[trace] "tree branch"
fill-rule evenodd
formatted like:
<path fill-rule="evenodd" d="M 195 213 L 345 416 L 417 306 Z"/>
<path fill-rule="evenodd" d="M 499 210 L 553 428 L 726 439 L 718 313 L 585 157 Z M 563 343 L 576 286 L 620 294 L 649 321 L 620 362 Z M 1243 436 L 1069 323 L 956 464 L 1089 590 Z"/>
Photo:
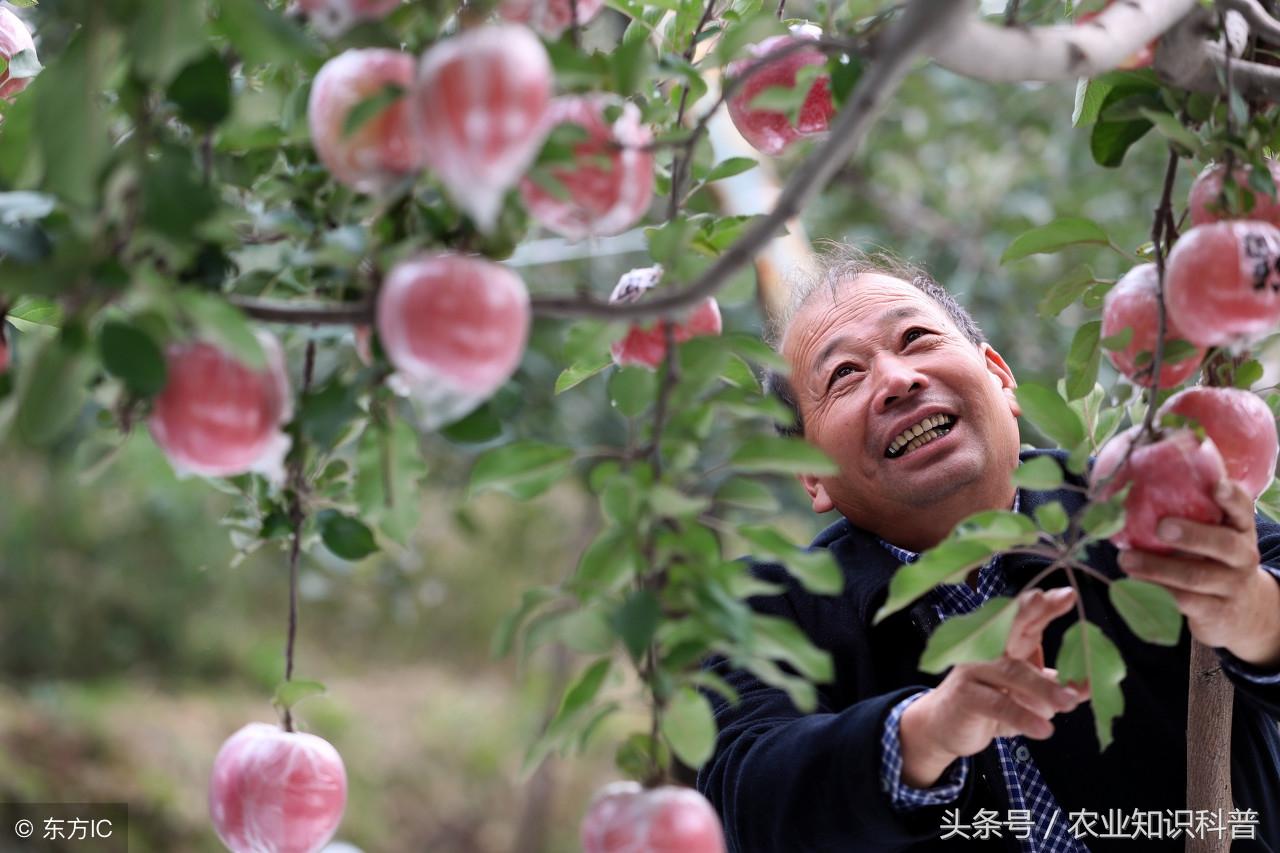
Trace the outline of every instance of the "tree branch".
<path fill-rule="evenodd" d="M 770 213 L 755 221 L 693 284 L 674 294 L 642 302 L 611 304 L 607 302 L 566 297 L 542 297 L 531 300 L 536 315 L 570 317 L 636 318 L 666 314 L 688 308 L 714 293 L 736 271 L 749 262 L 788 219 L 797 214 L 858 149 L 892 93 L 907 75 L 916 56 L 938 41 L 938 36 L 952 27 L 969 11 L 969 4 L 956 2 L 940 5 L 932 0 L 913 0 L 886 34 L 878 60 L 872 63 L 833 122 L 826 140 L 791 176 Z"/>
<path fill-rule="evenodd" d="M 1262 5 L 1256 0 L 1218 0 L 1217 5 L 1224 10 L 1230 10 L 1239 13 L 1249 26 L 1255 35 L 1262 37 L 1270 41 L 1280 43 L 1280 21 L 1270 15 Z"/>
<path fill-rule="evenodd" d="M 1222 75 L 1230 64 L 1232 88 L 1243 97 L 1253 100 L 1280 97 L 1280 68 L 1240 59 L 1249 35 L 1249 26 L 1244 16 L 1233 8 L 1225 14 L 1225 40 L 1213 40 L 1218 24 L 1210 11 L 1198 7 L 1195 11 L 1167 33 L 1157 45 L 1154 68 L 1165 82 L 1186 90 L 1215 94 L 1223 94 Z"/>
<path fill-rule="evenodd" d="M 1196 0 L 1131 0 L 1109 6 L 1087 25 L 1061 25 L 1037 27 L 1010 27 L 989 23 L 972 15 L 932 51 L 933 59 L 941 66 L 964 76 L 993 82 L 1060 81 L 1093 76 L 1114 69 L 1144 46 L 1170 29 L 1196 7 Z"/>
<path fill-rule="evenodd" d="M 268 322 L 305 325 L 370 325 L 374 319 L 374 307 L 371 301 L 329 304 L 297 301 L 271 300 L 232 295 L 227 300 L 251 318 Z"/>

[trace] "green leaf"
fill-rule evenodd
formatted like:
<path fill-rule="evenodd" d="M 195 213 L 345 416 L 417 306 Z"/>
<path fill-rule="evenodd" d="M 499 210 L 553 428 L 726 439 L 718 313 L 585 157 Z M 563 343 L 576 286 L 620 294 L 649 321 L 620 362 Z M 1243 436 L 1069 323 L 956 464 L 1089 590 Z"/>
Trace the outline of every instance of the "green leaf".
<path fill-rule="evenodd" d="M 910 603 L 941 583 L 960 581 L 971 569 L 981 566 L 997 551 L 981 542 L 949 539 L 922 554 L 920 559 L 897 570 L 891 580 L 888 597 L 885 603 L 877 612 L 874 619 L 875 624 Z"/>
<path fill-rule="evenodd" d="M 1094 125 L 1090 140 L 1090 149 L 1095 162 L 1103 167 L 1114 168 L 1120 166 L 1129 148 L 1146 134 L 1153 126 L 1150 121 L 1142 119 L 1123 121 L 1100 121 Z"/>
<path fill-rule="evenodd" d="M 588 706 L 597 696 L 610 670 L 611 660 L 607 657 L 596 661 L 579 673 L 576 679 L 568 685 L 555 716 L 549 726 L 557 727 L 565 720 Z"/>
<path fill-rule="evenodd" d="M 377 551 L 378 547 L 371 531 L 362 521 L 332 509 L 320 511 L 317 517 L 323 543 L 336 556 L 349 561 L 357 561 Z"/>
<path fill-rule="evenodd" d="M 1084 244 L 1109 244 L 1109 239 L 1105 231 L 1092 220 L 1078 217 L 1062 217 L 1044 226 L 1036 227 L 1017 236 L 1001 257 L 1001 264 L 1036 254 L 1056 252 L 1068 246 Z"/>
<path fill-rule="evenodd" d="M 362 413 L 358 403 L 358 388 L 343 383 L 335 376 L 320 387 L 309 390 L 299 401 L 298 416 L 304 436 L 321 448 L 327 450 L 333 448 L 348 430 L 353 422 Z"/>
<path fill-rule="evenodd" d="M 608 368 L 613 363 L 610 355 L 576 363 L 563 370 L 556 380 L 554 393 L 558 395 L 578 385 Z"/>
<path fill-rule="evenodd" d="M 167 91 L 167 98 L 177 106 L 179 116 L 183 121 L 200 128 L 213 128 L 222 122 L 230 115 L 232 107 L 232 84 L 230 72 L 221 56 L 215 52 L 211 52 L 188 65 L 174 78 Z"/>
<path fill-rule="evenodd" d="M 740 472 L 762 472 L 790 474 L 832 475 L 838 473 L 838 466 L 821 451 L 801 439 L 772 436 L 759 436 L 744 442 L 730 459 L 730 466 Z"/>
<path fill-rule="evenodd" d="M 80 28 L 56 62 L 41 75 L 23 97 L 33 99 L 36 113 L 36 139 L 44 158 L 44 188 L 73 204 L 88 208 L 96 205 L 98 173 L 110 155 L 106 99 L 101 96 L 102 83 L 110 78 L 120 44 L 118 34 L 104 27 L 87 26 Z"/>
<path fill-rule="evenodd" d="M 1122 578 L 1111 582 L 1108 592 L 1111 603 L 1135 635 L 1147 642 L 1167 646 L 1176 646 L 1179 640 L 1183 620 L 1175 599 L 1170 591 L 1157 584 L 1132 578 Z"/>
<path fill-rule="evenodd" d="M 1255 359 L 1251 359 L 1237 368 L 1233 383 L 1236 388 L 1247 390 L 1263 378 L 1264 369 L 1261 363 Z"/>
<path fill-rule="evenodd" d="M 182 67 L 208 50 L 208 45 L 202 3 L 140 3 L 128 35 L 128 51 L 134 69 L 141 77 L 161 86 L 165 86 Z"/>
<path fill-rule="evenodd" d="M 1143 108 L 1138 112 L 1154 125 L 1156 129 L 1172 143 L 1197 159 L 1203 159 L 1203 146 L 1196 134 L 1186 127 L 1171 113 Z"/>
<path fill-rule="evenodd" d="M 1101 749 L 1105 750 L 1112 740 L 1112 721 L 1123 712 L 1124 700 L 1120 685 L 1126 674 L 1125 664 L 1116 646 L 1095 624 L 1078 622 L 1066 629 L 1056 663 L 1059 675 L 1059 682 L 1064 684 L 1088 682 L 1096 730 Z"/>
<path fill-rule="evenodd" d="M 1280 522 L 1280 480 L 1274 479 L 1256 502 L 1257 508 L 1273 521 Z"/>
<path fill-rule="evenodd" d="M 1017 609 L 1014 597 L 994 596 L 973 612 L 949 618 L 936 628 L 929 638 L 919 664 L 921 671 L 938 674 L 954 665 L 995 660 L 1002 656 Z"/>
<path fill-rule="evenodd" d="M 661 606 L 653 593 L 648 590 L 634 590 L 627 597 L 611 614 L 610 623 L 633 659 L 638 660 L 644 655 L 662 618 Z"/>
<path fill-rule="evenodd" d="M 738 533 L 755 546 L 758 554 L 775 558 L 785 565 L 789 573 L 796 577 L 805 589 L 817 595 L 837 595 L 842 592 L 844 584 L 843 574 L 830 552 L 824 548 L 804 549 L 792 543 L 780 533 L 771 527 L 751 525 L 739 528 Z"/>
<path fill-rule="evenodd" d="M 123 381 L 130 391 L 139 396 L 150 397 L 163 389 L 167 379 L 167 366 L 164 353 L 152 338 L 140 329 L 121 321 L 107 321 L 99 333 L 99 352 L 104 368 L 110 373 Z"/>
<path fill-rule="evenodd" d="M 1086 436 L 1085 429 L 1080 417 L 1055 390 L 1033 383 L 1025 383 L 1018 386 L 1015 393 L 1023 415 L 1046 436 L 1064 448 L 1073 448 L 1082 443 Z"/>
<path fill-rule="evenodd" d="M 216 211 L 218 204 L 214 191 L 199 177 L 191 154 L 176 146 L 165 146 L 159 151 L 160 156 L 150 162 L 142 180 L 142 221 L 149 228 L 178 241 L 192 240 L 194 229 Z"/>
<path fill-rule="evenodd" d="M 311 40 L 298 25 L 290 21 L 258 0 L 220 0 L 211 28 L 230 41 L 246 64 L 280 65 L 291 60 L 299 62 L 309 70 L 315 70 L 324 54 L 318 44 Z"/>
<path fill-rule="evenodd" d="M 834 664 L 830 654 L 814 645 L 807 635 L 789 619 L 752 613 L 750 617 L 751 637 L 757 653 L 790 666 L 808 680 L 815 683 L 827 683 L 834 677 Z"/>
<path fill-rule="evenodd" d="M 488 443 L 501 437 L 504 431 L 502 422 L 494 411 L 493 405 L 486 403 L 477 408 L 459 420 L 453 422 L 441 430 L 441 435 L 452 442 L 463 445 Z"/>
<path fill-rule="evenodd" d="M 1090 540 L 1097 540 L 1109 538 L 1123 529 L 1125 522 L 1125 500 L 1128 490 L 1127 486 L 1107 501 L 1092 501 L 1080 516 L 1080 527 Z"/>
<path fill-rule="evenodd" d="M 1052 456 L 1038 456 L 1021 463 L 1014 473 L 1012 479 L 1015 486 L 1036 491 L 1048 491 L 1058 489 L 1063 481 L 1063 472 L 1057 461 Z"/>
<path fill-rule="evenodd" d="M 712 756 L 717 730 L 712 711 L 705 697 L 692 687 L 682 687 L 677 691 L 668 704 L 661 718 L 661 731 L 674 753 L 687 767 L 698 769 Z"/>
<path fill-rule="evenodd" d="M 277 683 L 272 700 L 273 705 L 282 710 L 290 710 L 304 699 L 314 696 L 323 695 L 326 691 L 325 685 L 319 681 L 290 679 Z"/>
<path fill-rule="evenodd" d="M 1004 510 L 986 510 L 971 515 L 957 524 L 952 534 L 954 538 L 980 542 L 992 548 L 999 549 L 1011 548 L 1033 544 L 1037 537 L 1035 526 L 1030 519 L 1020 513 Z"/>
<path fill-rule="evenodd" d="M 177 294 L 179 304 L 196 325 L 201 337 L 207 339 L 250 368 L 261 371 L 266 365 L 266 356 L 252 327 L 243 313 L 222 298 L 214 295 L 185 289 Z"/>
<path fill-rule="evenodd" d="M 384 83 L 379 90 L 359 101 L 345 116 L 342 127 L 342 138 L 345 139 L 355 134 L 402 98 L 405 94 L 405 88 L 392 83 Z"/>
<path fill-rule="evenodd" d="M 1047 319 L 1058 316 L 1067 307 L 1081 298 L 1087 290 L 1098 282 L 1089 266 L 1078 266 L 1051 287 L 1038 305 L 1038 313 Z"/>
<path fill-rule="evenodd" d="M 86 385 L 95 365 L 80 348 L 60 337 L 48 341 L 36 354 L 33 362 L 21 379 L 15 425 L 18 435 L 26 444 L 36 447 L 50 447 L 71 429 L 86 403 Z"/>
<path fill-rule="evenodd" d="M 755 510 L 764 513 L 776 512 L 780 506 L 777 499 L 769 488 L 760 482 L 742 477 L 734 477 L 724 482 L 716 492 L 715 499 L 719 502 L 732 506 Z"/>
<path fill-rule="evenodd" d="M 623 417 L 634 417 L 644 412 L 656 398 L 657 388 L 657 375 L 653 370 L 639 366 L 622 367 L 609 378 L 608 387 L 611 403 Z"/>
<path fill-rule="evenodd" d="M 635 93 L 650 71 L 655 60 L 654 49 L 647 38 L 626 38 L 621 41 L 609 56 L 613 90 L 625 97 Z"/>
<path fill-rule="evenodd" d="M 705 182 L 709 183 L 738 175 L 756 167 L 759 162 L 753 157 L 730 157 L 716 164 L 707 175 Z"/>
<path fill-rule="evenodd" d="M 502 491 L 520 500 L 526 500 L 542 493 L 569 472 L 574 455 L 571 449 L 532 440 L 522 440 L 488 451 L 480 456 L 473 467 L 469 490 L 472 495 L 488 490 Z"/>
<path fill-rule="evenodd" d="M 545 587 L 536 587 L 524 591 L 519 606 L 504 616 L 495 629 L 491 643 L 491 653 L 494 658 L 503 658 L 509 654 L 514 646 L 515 638 L 521 627 L 531 614 L 548 602 L 556 597 L 555 592 Z"/>
<path fill-rule="evenodd" d="M 1097 119 L 1107 94 L 1112 90 L 1114 85 L 1100 78 L 1096 79 L 1082 78 L 1078 80 L 1072 117 L 1072 127 L 1078 127 L 1093 124 Z"/>
<path fill-rule="evenodd" d="M 1097 379 L 1101 353 L 1099 343 L 1102 321 L 1089 321 L 1080 326 L 1074 336 L 1066 362 L 1066 378 L 1067 400 L 1074 400 L 1086 396 L 1093 388 Z"/>
<path fill-rule="evenodd" d="M 654 740 L 648 733 L 634 733 L 625 739 L 619 747 L 615 755 L 615 764 L 621 773 L 628 778 L 638 781 L 652 777 L 655 767 L 662 768 L 670 765 L 670 750 L 665 741 L 661 739 Z"/>
<path fill-rule="evenodd" d="M 1056 536 L 1066 532 L 1069 526 L 1069 519 L 1065 510 L 1060 502 L 1055 501 L 1036 507 L 1034 513 L 1036 521 L 1040 528 L 1051 535 Z"/>

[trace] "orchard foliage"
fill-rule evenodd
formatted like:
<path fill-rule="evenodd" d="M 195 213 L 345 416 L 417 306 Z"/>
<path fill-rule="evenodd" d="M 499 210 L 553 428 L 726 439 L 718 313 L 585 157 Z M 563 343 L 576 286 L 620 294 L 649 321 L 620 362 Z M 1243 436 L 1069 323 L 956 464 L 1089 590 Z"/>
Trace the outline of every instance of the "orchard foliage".
<path fill-rule="evenodd" d="M 529 589 L 495 634 L 495 652 L 523 657 L 558 642 L 582 656 L 528 762 L 583 746 L 630 703 L 636 674 L 651 718 L 616 750 L 621 772 L 660 790 L 678 763 L 696 769 L 711 756 L 716 731 L 705 693 L 734 691 L 698 663 L 722 654 L 811 711 L 833 662 L 790 622 L 752 612 L 745 599 L 776 590 L 752 576 L 739 553 L 780 561 L 813 593 L 838 596 L 844 579 L 828 553 L 806 550 L 769 522 L 778 508 L 769 476 L 831 472 L 831 462 L 800 440 L 770 434 L 792 416 L 761 388 L 761 370 L 786 367 L 762 342 L 748 309 L 712 295 L 838 173 L 932 34 L 968 13 L 965 5 L 816 2 L 802 11 L 822 28 L 755 0 L 567 3 L 551 0 L 478 4 L 254 0 L 23 2 L 40 52 L 1 28 L 0 127 L 0 302 L 7 317 L 0 359 L 0 426 L 10 443 L 83 464 L 143 420 L 178 469 L 215 478 L 240 501 L 226 522 L 241 549 L 281 548 L 295 583 L 298 552 L 320 549 L 352 562 L 408 538 L 417 520 L 405 496 L 460 457 L 470 465 L 469 492 L 499 491 L 524 502 L 571 478 L 598 496 L 601 528 L 559 585 Z M 1175 454 L 1207 483 L 1237 452 L 1203 408 L 1154 415 L 1173 387 L 1200 371 L 1214 384 L 1251 388 L 1263 369 L 1242 350 L 1276 330 L 1280 243 L 1271 224 L 1208 221 L 1179 236 L 1183 202 L 1170 194 L 1176 173 L 1222 162 L 1221 179 L 1196 185 L 1192 217 L 1241 220 L 1276 203 L 1270 161 L 1280 128 L 1263 98 L 1182 90 L 1147 68 L 1127 69 L 1080 81 L 1073 121 L 1098 168 L 1116 168 L 1143 138 L 1171 153 L 1166 184 L 1148 188 L 1157 213 L 1150 242 L 1134 246 L 1073 208 L 1011 241 L 1003 262 L 1056 252 L 1113 252 L 1127 269 L 1151 261 L 1142 298 L 1078 326 L 1060 384 L 1021 383 L 1017 395 L 1028 424 L 1065 451 L 1068 472 L 1086 475 L 1090 456 L 1114 460 L 1077 517 L 1052 503 L 1031 517 L 983 512 L 895 578 L 881 617 L 1009 549 L 1039 549 L 1049 571 L 1076 571 L 1082 548 L 1186 508 L 1146 478 Z M 552 234 L 593 241 L 636 227 L 648 259 L 616 288 L 613 280 L 527 284 L 516 261 L 521 250 Z M 707 138 L 721 100 L 745 137 L 784 167 L 789 183 L 768 215 L 723 214 L 717 193 L 758 158 L 719 155 Z M 1089 679 L 1102 747 L 1121 708 L 1124 665 L 1102 631 L 1081 617 L 1062 647 L 1063 680 Z M 929 667 L 999 655 L 1013 599 L 997 599 L 930 641 Z M 1167 591 L 1127 578 L 1110 585 L 1118 611 L 1142 638 L 1171 645 L 1181 624 Z M 1044 290 L 1043 316 L 1100 310 L 1115 282 L 1085 266 Z M 590 389 L 604 390 L 610 407 L 582 431 L 523 409 L 534 398 L 568 409 Z M 1018 485 L 1045 491 L 1063 483 L 1063 468 L 1045 458 L 1017 471 Z M 312 690 L 292 681 L 293 611 L 285 683 L 275 698 L 290 729 L 290 706 Z M 236 800 L 219 793 L 214 815 L 225 840 L 238 831 L 217 804 Z M 617 809 L 657 808 L 629 790 Z M 1103 371 L 1105 351 L 1128 378 Z M 1201 269 L 1220 271 L 1207 293 Z M 1280 506 L 1274 487 L 1261 505 Z"/>

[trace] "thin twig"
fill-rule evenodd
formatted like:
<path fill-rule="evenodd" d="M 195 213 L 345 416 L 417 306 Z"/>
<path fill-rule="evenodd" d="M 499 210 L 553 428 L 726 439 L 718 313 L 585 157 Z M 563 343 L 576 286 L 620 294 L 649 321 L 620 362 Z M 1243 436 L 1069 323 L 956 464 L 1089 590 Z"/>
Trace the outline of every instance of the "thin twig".
<path fill-rule="evenodd" d="M 1013 27 L 1017 25 L 1020 5 L 1020 0 L 1009 0 L 1006 7 L 1005 18 L 1005 27 Z"/>
<path fill-rule="evenodd" d="M 295 439 L 298 443 L 294 450 L 294 456 L 290 466 L 289 477 L 291 492 L 289 511 L 292 534 L 289 558 L 289 606 L 286 648 L 285 681 L 291 681 L 294 667 L 294 652 L 298 618 L 297 598 L 298 568 L 302 531 L 306 516 L 302 503 L 302 493 L 305 486 L 304 472 L 305 460 L 305 448 L 301 443 L 301 433 L 299 429 L 295 434 Z M 314 371 L 316 348 L 314 340 L 308 340 L 304 361 L 302 396 L 309 391 Z M 285 707 L 283 724 L 286 732 L 293 732 L 291 708 Z"/>
<path fill-rule="evenodd" d="M 672 220 L 678 213 L 684 176 L 692 156 L 692 145 L 688 145 L 683 155 L 677 153 L 673 160 L 671 174 L 671 194 L 668 206 L 667 220 Z M 703 13 L 690 39 L 690 43 L 684 54 L 685 61 L 692 64 L 695 54 L 699 36 L 713 15 L 716 0 L 707 0 Z M 677 127 L 682 124 L 690 89 L 687 82 L 683 85 L 675 123 Z"/>
<path fill-rule="evenodd" d="M 1160 374 L 1164 355 L 1167 320 L 1164 294 L 1166 246 L 1166 226 L 1171 210 L 1171 196 L 1178 165 L 1178 156 L 1175 150 L 1170 146 L 1160 204 L 1155 208 L 1151 232 L 1157 271 L 1158 332 L 1152 364 L 1149 401 L 1141 433 L 1149 440 L 1154 440 L 1155 397 L 1159 389 Z"/>

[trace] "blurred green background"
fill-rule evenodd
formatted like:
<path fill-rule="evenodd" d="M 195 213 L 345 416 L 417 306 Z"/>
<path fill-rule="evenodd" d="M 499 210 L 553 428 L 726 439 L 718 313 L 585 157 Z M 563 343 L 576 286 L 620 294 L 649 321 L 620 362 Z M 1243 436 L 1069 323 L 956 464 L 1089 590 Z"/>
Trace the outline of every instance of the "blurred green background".
<path fill-rule="evenodd" d="M 282 671 L 288 573 L 283 550 L 262 550 L 233 565 L 236 551 L 222 522 L 232 500 L 205 481 L 176 479 L 142 427 L 126 440 L 104 434 L 111 456 L 88 467 L 81 455 L 0 449 L 0 799 L 130 802 L 134 852 L 220 850 L 204 809 L 207 774 L 219 744 L 246 721 L 275 719 L 269 699 Z M 325 682 L 329 692 L 297 708 L 304 727 L 334 742 L 346 762 L 352 793 L 339 838 L 368 851 L 564 851 L 576 849 L 577 824 L 592 790 L 617 776 L 611 759 L 624 723 L 634 724 L 644 708 L 636 694 L 631 718 L 598 733 L 588 755 L 550 762 L 530 779 L 520 773 L 524 750 L 545 719 L 564 670 L 564 650 L 544 650 L 524 663 L 490 658 L 492 629 L 529 586 L 564 578 L 597 528 L 595 504 L 583 488 L 568 484 L 526 505 L 495 495 L 466 500 L 466 472 L 477 449 L 426 436 L 421 447 L 428 472 L 411 549 L 390 548 L 356 565 L 324 558 L 320 545 L 303 559 L 297 676 Z M 1124 259 L 1096 246 L 999 266 L 999 255 L 1017 233 L 1064 215 L 1091 217 L 1130 250 L 1145 242 L 1166 153 L 1155 134 L 1136 145 L 1120 170 L 1101 170 L 1089 158 L 1087 130 L 1071 128 L 1073 86 L 992 86 L 927 69 L 914 74 L 872 134 L 868 146 L 805 216 L 810 236 L 883 246 L 927 264 L 971 309 L 1020 377 L 1052 381 L 1060 375 L 1068 341 L 1084 316 L 1076 306 L 1054 321 L 1039 318 L 1035 306 L 1048 288 L 1076 263 L 1090 263 L 1101 277 L 1124 272 Z M 616 427 L 599 377 L 553 399 L 556 364 L 535 345 L 517 378 L 515 434 L 564 430 L 607 437 Z M 605 294 L 622 271 L 648 262 L 641 253 L 522 267 L 531 290 L 578 280 Z M 751 275 L 741 275 L 723 296 L 728 328 L 759 332 Z M 808 512 L 794 483 L 778 482 L 795 536 L 806 539 L 825 522 Z M 535 330 L 535 340 L 558 340 L 562 327 L 545 322 Z M 1190 173 L 1180 175 L 1176 198 L 1184 199 Z"/>

